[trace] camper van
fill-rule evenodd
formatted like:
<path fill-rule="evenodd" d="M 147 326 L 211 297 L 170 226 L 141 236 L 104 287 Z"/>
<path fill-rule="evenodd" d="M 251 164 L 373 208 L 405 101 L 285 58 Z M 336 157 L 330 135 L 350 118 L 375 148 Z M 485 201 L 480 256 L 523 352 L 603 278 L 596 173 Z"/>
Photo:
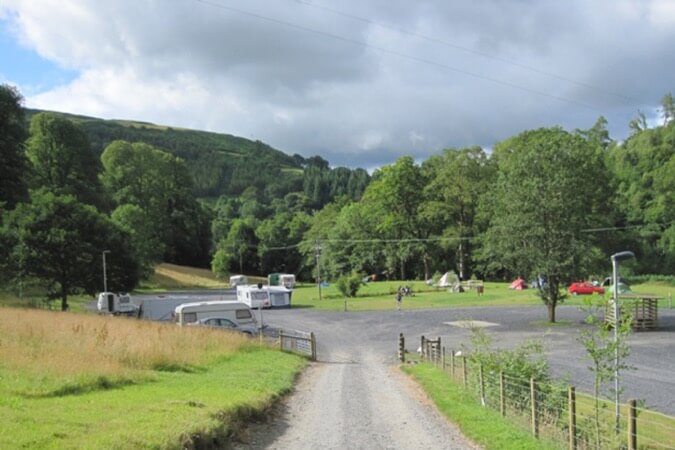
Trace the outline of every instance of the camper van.
<path fill-rule="evenodd" d="M 246 285 L 237 287 L 237 300 L 249 306 L 254 309 L 263 308 L 290 308 L 291 304 L 291 295 L 292 291 L 282 286 L 266 286 L 261 284 L 259 285 Z"/>
<path fill-rule="evenodd" d="M 184 325 L 195 322 L 199 320 L 211 317 L 226 318 L 231 320 L 239 325 L 244 325 L 257 326 L 257 322 L 250 309 L 247 305 L 237 301 L 205 301 L 203 302 L 185 303 L 180 305 L 175 308 L 175 320 L 178 325 Z"/>

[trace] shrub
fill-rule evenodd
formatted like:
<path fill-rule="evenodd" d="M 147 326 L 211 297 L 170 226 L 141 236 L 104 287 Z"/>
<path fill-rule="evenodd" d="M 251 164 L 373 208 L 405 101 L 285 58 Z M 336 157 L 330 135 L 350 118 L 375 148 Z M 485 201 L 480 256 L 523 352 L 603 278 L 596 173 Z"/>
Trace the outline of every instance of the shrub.
<path fill-rule="evenodd" d="M 336 286 L 342 295 L 346 297 L 356 297 L 357 292 L 363 284 L 361 275 L 353 271 L 351 275 L 344 275 L 339 278 L 336 282 Z"/>
<path fill-rule="evenodd" d="M 492 338 L 480 328 L 472 328 L 471 342 L 472 348 L 470 363 L 473 367 L 473 372 L 477 374 L 479 365 L 482 365 L 486 375 L 496 377 L 501 371 L 507 378 L 505 393 L 509 403 L 519 410 L 528 410 L 530 406 L 530 396 L 528 384 L 531 377 L 537 382 L 539 399 L 544 406 L 542 411 L 553 421 L 557 420 L 561 409 L 559 405 L 564 401 L 564 385 L 553 383 L 542 343 L 535 341 L 526 342 L 514 349 L 496 349 L 492 347 Z M 486 395 L 492 398 L 499 398 L 499 388 L 497 383 L 486 386 Z"/>

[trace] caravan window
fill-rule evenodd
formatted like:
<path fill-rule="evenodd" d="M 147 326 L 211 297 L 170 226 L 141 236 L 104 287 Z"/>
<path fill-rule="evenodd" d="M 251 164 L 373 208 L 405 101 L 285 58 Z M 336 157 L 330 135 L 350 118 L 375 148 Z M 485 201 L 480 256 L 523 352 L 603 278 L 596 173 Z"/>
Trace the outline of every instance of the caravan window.
<path fill-rule="evenodd" d="M 197 316 L 196 312 L 186 312 L 188 313 L 183 313 L 183 323 L 189 323 L 196 322 L 197 320 Z"/>
<path fill-rule="evenodd" d="M 246 309 L 238 309 L 240 310 L 236 310 L 236 318 L 239 319 L 249 319 L 252 317 L 251 314 L 250 310 Z"/>
<path fill-rule="evenodd" d="M 260 291 L 256 292 L 252 292 L 251 294 L 253 299 L 256 300 L 265 300 L 269 297 L 267 297 L 267 293 L 264 291 Z"/>

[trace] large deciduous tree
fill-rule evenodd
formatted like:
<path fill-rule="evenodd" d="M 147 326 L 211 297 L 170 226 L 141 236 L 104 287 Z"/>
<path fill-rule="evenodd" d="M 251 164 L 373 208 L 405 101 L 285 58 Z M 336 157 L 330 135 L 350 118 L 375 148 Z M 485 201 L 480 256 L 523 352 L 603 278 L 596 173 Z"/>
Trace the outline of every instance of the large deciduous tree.
<path fill-rule="evenodd" d="M 602 150 L 580 136 L 571 134 L 559 128 L 528 131 L 501 143 L 495 149 L 495 156 L 499 169 L 498 179 L 492 193 L 489 229 L 486 236 L 487 253 L 501 259 L 501 264 L 515 274 L 526 276 L 545 276 L 546 282 L 539 292 L 548 309 L 548 320 L 555 323 L 555 309 L 562 297 L 561 290 L 565 282 L 584 276 L 597 267 L 602 255 L 596 245 L 597 235 L 586 231 L 605 225 L 607 219 L 604 211 L 608 204 L 608 183 Z"/>
<path fill-rule="evenodd" d="M 16 89 L 3 83 L 0 87 L 0 207 L 4 203 L 9 209 L 13 208 L 17 202 L 27 198 L 27 189 L 25 176 L 27 166 L 23 146 L 27 135 L 24 122 L 24 115 L 22 107 L 22 97 Z"/>
<path fill-rule="evenodd" d="M 102 206 L 101 188 L 98 176 L 100 165 L 92 151 L 85 133 L 81 128 L 71 121 L 54 113 L 39 113 L 32 118 L 30 126 L 30 137 L 27 143 L 26 153 L 32 167 L 32 186 L 36 188 L 44 188 L 57 194 L 67 194 L 75 196 L 81 202 L 97 206 Z"/>
<path fill-rule="evenodd" d="M 112 216 L 122 224 L 127 226 L 139 220 L 147 221 L 147 226 L 134 228 L 134 241 L 161 242 L 165 252 L 160 256 L 158 251 L 141 251 L 143 266 L 157 262 L 156 258 L 160 258 L 168 262 L 200 266 L 208 266 L 208 255 L 210 243 L 210 233 L 207 213 L 194 197 L 192 179 L 183 160 L 146 144 L 115 141 L 106 148 L 101 157 L 104 170 L 101 176 L 104 185 L 109 191 L 118 208 Z M 138 208 L 132 210 L 124 205 L 134 205 Z"/>
<path fill-rule="evenodd" d="M 423 164 L 422 168 L 429 180 L 425 188 L 425 201 L 422 207 L 422 213 L 439 239 L 438 247 L 450 250 L 455 259 L 455 268 L 461 279 L 468 279 L 473 274 L 473 240 L 479 233 L 476 216 L 480 198 L 487 190 L 494 177 L 493 167 L 486 153 L 479 146 L 460 150 L 447 149 L 439 156 L 433 156 Z M 446 270 L 447 266 L 441 269 Z"/>
<path fill-rule="evenodd" d="M 16 273 L 36 278 L 47 284 L 51 298 L 60 298 L 62 311 L 68 309 L 68 295 L 84 292 L 92 295 L 102 288 L 102 251 L 109 250 L 107 257 L 107 268 L 108 286 L 113 290 L 131 290 L 138 281 L 138 268 L 130 249 L 128 235 L 92 206 L 83 204 L 70 195 L 60 196 L 43 189 L 33 192 L 30 203 L 19 204 L 9 215 L 3 228 L 4 242 L 10 246 L 11 269 Z"/>
<path fill-rule="evenodd" d="M 386 166 L 374 175 L 374 179 L 363 194 L 363 202 L 369 214 L 376 218 L 376 223 L 373 236 L 392 242 L 384 246 L 388 269 L 394 273 L 398 271 L 401 279 L 406 279 L 407 275 L 406 266 L 415 256 L 423 253 L 424 247 L 418 240 L 428 238 L 428 228 L 419 212 L 423 198 L 422 193 L 425 185 L 425 181 L 420 169 L 415 163 L 411 156 L 400 157 L 393 165 Z"/>

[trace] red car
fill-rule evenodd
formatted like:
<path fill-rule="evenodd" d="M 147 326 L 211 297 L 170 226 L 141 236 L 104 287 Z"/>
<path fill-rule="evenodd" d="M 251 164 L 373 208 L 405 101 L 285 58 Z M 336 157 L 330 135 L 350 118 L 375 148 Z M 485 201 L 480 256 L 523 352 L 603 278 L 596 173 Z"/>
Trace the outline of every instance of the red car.
<path fill-rule="evenodd" d="M 605 291 L 603 287 L 595 285 L 589 282 L 573 282 L 568 288 L 568 292 L 573 295 L 588 295 L 596 293 L 599 294 L 604 294 Z"/>

